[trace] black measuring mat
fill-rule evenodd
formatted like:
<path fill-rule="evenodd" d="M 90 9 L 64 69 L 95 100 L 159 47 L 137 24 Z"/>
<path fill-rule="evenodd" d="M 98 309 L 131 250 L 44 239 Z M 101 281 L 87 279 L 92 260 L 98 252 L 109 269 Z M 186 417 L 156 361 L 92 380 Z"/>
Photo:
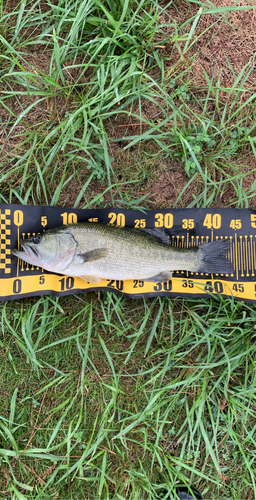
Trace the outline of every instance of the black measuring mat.
<path fill-rule="evenodd" d="M 123 294 L 132 298 L 160 296 L 181 296 L 191 297 L 206 296 L 210 293 L 233 297 L 245 301 L 256 302 L 256 211 L 245 209 L 173 209 L 140 211 L 136 210 L 108 209 L 71 209 L 55 207 L 0 204 L 0 297 L 2 301 L 38 295 L 51 294 L 59 296 L 94 290 L 108 290 Z M 19 241 L 49 229 L 62 225 L 86 221 L 98 222 L 139 228 L 153 234 L 167 244 L 183 247 L 198 245 L 221 239 L 227 239 L 229 243 L 228 257 L 231 267 L 231 273 L 224 275 L 199 273 L 184 271 L 174 271 L 172 279 L 165 283 L 155 283 L 138 280 L 123 281 L 119 280 L 102 280 L 97 286 L 79 278 L 54 274 L 26 263 L 11 254 L 11 249 L 20 247 Z"/>

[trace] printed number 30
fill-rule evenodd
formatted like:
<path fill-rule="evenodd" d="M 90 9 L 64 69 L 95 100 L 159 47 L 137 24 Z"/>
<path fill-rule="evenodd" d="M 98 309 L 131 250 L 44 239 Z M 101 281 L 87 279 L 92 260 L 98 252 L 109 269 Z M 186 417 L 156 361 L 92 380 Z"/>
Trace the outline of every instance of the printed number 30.
<path fill-rule="evenodd" d="M 159 227 L 172 228 L 173 226 L 173 215 L 170 213 L 162 214 L 160 213 L 155 215 L 155 227 Z"/>

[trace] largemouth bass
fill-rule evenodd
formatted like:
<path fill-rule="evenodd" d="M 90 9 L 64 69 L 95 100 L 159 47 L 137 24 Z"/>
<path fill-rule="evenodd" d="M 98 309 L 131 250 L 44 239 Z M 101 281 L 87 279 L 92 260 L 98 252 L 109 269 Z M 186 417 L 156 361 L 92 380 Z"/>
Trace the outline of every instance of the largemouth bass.
<path fill-rule="evenodd" d="M 142 230 L 128 227 L 122 228 L 99 223 L 84 222 L 76 224 L 61 226 L 30 238 L 19 242 L 24 251 L 12 250 L 12 254 L 30 264 L 52 272 L 82 278 L 91 283 L 98 283 L 103 279 L 127 280 L 136 279 L 155 282 L 166 282 L 172 277 L 172 271 L 178 270 L 207 273 L 230 273 L 230 262 L 227 257 L 229 246 L 229 240 L 220 240 L 194 247 L 185 248 L 170 246 L 162 242 L 156 237 Z"/>

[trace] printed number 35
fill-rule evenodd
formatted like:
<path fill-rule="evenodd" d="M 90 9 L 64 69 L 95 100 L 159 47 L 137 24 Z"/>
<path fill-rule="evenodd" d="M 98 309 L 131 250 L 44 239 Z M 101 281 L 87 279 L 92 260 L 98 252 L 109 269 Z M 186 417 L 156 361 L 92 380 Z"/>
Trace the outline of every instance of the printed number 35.
<path fill-rule="evenodd" d="M 185 229 L 193 229 L 194 227 L 194 219 L 183 219 L 182 222 L 182 228 Z"/>

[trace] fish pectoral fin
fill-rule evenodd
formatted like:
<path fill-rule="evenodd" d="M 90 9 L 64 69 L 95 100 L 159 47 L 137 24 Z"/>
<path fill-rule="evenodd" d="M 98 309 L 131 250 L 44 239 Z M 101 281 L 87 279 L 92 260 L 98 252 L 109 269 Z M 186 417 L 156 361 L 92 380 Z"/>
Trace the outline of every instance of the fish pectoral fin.
<path fill-rule="evenodd" d="M 101 278 L 99 278 L 95 276 L 90 276 L 82 275 L 78 277 L 90 283 L 97 284 L 101 282 Z"/>
<path fill-rule="evenodd" d="M 81 263 L 93 261 L 101 259 L 107 256 L 108 252 L 108 249 L 104 248 L 97 248 L 99 249 L 94 249 L 90 251 L 80 254 L 76 255 L 81 259 Z"/>
<path fill-rule="evenodd" d="M 172 276 L 172 272 L 163 272 L 148 278 L 143 280 L 143 281 L 150 282 L 166 282 L 170 280 Z"/>

